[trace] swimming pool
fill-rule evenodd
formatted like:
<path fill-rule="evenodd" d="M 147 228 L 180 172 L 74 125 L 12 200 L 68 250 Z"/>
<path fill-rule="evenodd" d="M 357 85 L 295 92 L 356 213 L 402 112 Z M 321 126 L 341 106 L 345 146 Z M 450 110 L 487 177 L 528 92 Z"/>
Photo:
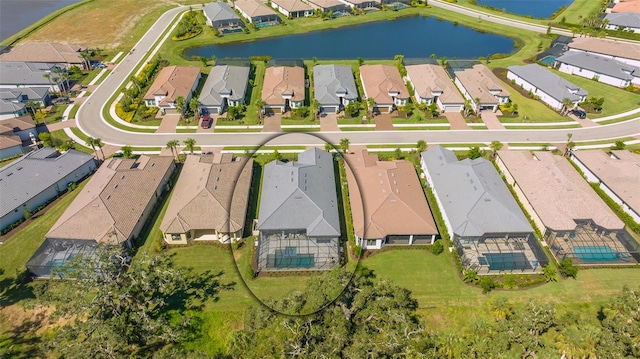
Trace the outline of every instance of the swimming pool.
<path fill-rule="evenodd" d="M 547 56 L 540 60 L 539 61 L 539 62 L 547 66 L 549 66 L 553 64 L 555 62 L 556 58 L 553 56 Z"/>
<path fill-rule="evenodd" d="M 575 257 L 576 257 L 585 262 L 614 262 L 619 260 L 619 253 L 615 251 L 608 246 L 575 246 L 573 250 Z"/>
<path fill-rule="evenodd" d="M 524 253 L 517 252 L 515 253 L 483 253 L 484 258 L 480 256 L 478 259 L 480 263 L 484 265 L 489 264 L 489 270 L 504 270 L 508 271 L 513 270 L 518 270 L 531 269 L 532 267 Z"/>

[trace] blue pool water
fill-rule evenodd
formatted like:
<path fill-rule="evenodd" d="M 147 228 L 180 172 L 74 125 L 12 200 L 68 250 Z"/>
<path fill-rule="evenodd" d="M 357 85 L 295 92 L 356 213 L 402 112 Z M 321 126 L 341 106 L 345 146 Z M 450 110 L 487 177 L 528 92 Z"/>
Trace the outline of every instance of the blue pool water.
<path fill-rule="evenodd" d="M 531 269 L 532 267 L 524 253 L 517 252 L 515 253 L 483 253 L 484 259 L 478 258 L 481 264 L 487 263 L 489 266 L 489 270 L 506 270 L 504 271 Z"/>
<path fill-rule="evenodd" d="M 619 253 L 613 250 L 607 246 L 574 246 L 574 255 L 583 261 L 588 262 L 613 262 L 618 261 L 619 257 Z"/>
<path fill-rule="evenodd" d="M 551 56 L 547 56 L 545 57 L 539 61 L 541 63 L 545 65 L 549 66 L 555 62 L 555 57 Z"/>

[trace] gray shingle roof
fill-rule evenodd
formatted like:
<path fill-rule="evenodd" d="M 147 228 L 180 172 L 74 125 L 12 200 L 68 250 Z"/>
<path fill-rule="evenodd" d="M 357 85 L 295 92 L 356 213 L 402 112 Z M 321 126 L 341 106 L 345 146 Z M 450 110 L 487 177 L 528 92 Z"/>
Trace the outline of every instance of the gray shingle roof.
<path fill-rule="evenodd" d="M 0 99 L 11 100 L 17 99 L 22 100 L 33 100 L 40 101 L 46 96 L 49 91 L 49 89 L 45 87 L 30 87 L 10 88 L 6 88 L 0 87 Z M 26 97 L 26 99 L 21 99 L 22 95 Z"/>
<path fill-rule="evenodd" d="M 491 162 L 481 158 L 473 160 L 467 159 L 458 161 L 454 153 L 440 146 L 436 146 L 420 154 L 432 178 L 435 191 L 442 205 L 441 209 L 449 219 L 454 233 L 458 236 L 473 237 L 489 233 L 532 233 L 533 229 L 517 203 Z"/>
<path fill-rule="evenodd" d="M 240 19 L 239 17 L 228 4 L 220 1 L 206 4 L 203 10 L 206 17 L 212 22 L 224 20 L 235 19 Z"/>
<path fill-rule="evenodd" d="M 557 58 L 556 61 L 592 71 L 601 74 L 610 76 L 614 78 L 626 80 L 631 80 L 635 77 L 640 77 L 640 68 L 635 67 L 618 61 L 613 59 L 607 58 L 601 56 L 580 52 L 571 51 L 566 53 L 562 56 Z"/>
<path fill-rule="evenodd" d="M 298 161 L 284 163 L 279 161 L 270 162 L 264 168 L 258 225 L 258 229 L 262 230 L 271 229 L 306 229 L 308 236 L 324 236 L 335 237 L 340 235 L 340 226 L 338 214 L 333 162 L 332 155 L 315 147 L 298 155 Z"/>
<path fill-rule="evenodd" d="M 609 25 L 634 28 L 640 28 L 640 14 L 632 12 L 626 12 L 622 13 L 610 13 L 605 16 L 605 20 L 608 20 Z"/>
<path fill-rule="evenodd" d="M 2 99 L 0 99 L 0 114 L 10 114 L 20 112 L 24 110 L 25 108 L 25 104 L 18 102 L 14 102 Z"/>
<path fill-rule="evenodd" d="M 200 99 L 200 103 L 204 106 L 220 106 L 223 101 L 221 94 L 230 94 L 229 99 L 236 101 L 244 98 L 250 71 L 249 67 L 223 65 L 225 66 L 214 66 L 209 74 L 201 92 Z"/>
<path fill-rule="evenodd" d="M 536 64 L 530 64 L 522 66 L 510 66 L 508 70 L 560 102 L 567 98 L 574 102 L 579 101 L 588 94 L 585 90 L 574 84 Z"/>
<path fill-rule="evenodd" d="M 93 156 L 73 150 L 60 154 L 55 148 L 45 147 L 29 153 L 8 165 L 0 169 L 0 192 L 2 199 L 0 203 L 0 217 L 4 216 L 15 209 L 20 207 L 26 202 L 88 162 L 94 161 Z"/>
<path fill-rule="evenodd" d="M 56 76 L 54 72 L 55 67 L 65 68 L 61 66 L 51 63 L 37 63 L 15 62 L 0 62 L 0 72 L 2 75 L 0 78 L 0 85 L 48 85 L 55 82 L 44 77 L 44 74 L 51 73 L 52 77 Z"/>
<path fill-rule="evenodd" d="M 314 96 L 322 106 L 336 106 L 340 104 L 340 99 L 337 93 L 344 93 L 344 98 L 350 100 L 357 100 L 358 94 L 352 70 L 350 66 L 338 65 L 318 65 L 313 68 L 314 90 Z"/>

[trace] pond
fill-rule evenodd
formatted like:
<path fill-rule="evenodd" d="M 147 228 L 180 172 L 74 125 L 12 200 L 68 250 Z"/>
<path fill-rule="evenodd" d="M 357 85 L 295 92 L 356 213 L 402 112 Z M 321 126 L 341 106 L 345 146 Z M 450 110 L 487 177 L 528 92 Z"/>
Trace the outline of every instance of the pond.
<path fill-rule="evenodd" d="M 80 0 L 0 0 L 0 41 L 4 40 L 53 12 L 71 4 L 78 2 Z"/>
<path fill-rule="evenodd" d="M 476 58 L 498 53 L 511 53 L 514 49 L 514 40 L 506 36 L 486 33 L 431 17 L 412 16 L 397 19 L 326 30 L 262 39 L 250 42 L 240 42 L 187 49 L 184 54 L 186 58 L 197 56 L 224 58 L 247 58 L 251 56 L 271 56 L 275 58 L 332 59 L 391 59 L 396 55 L 401 54 L 408 58 L 426 58 L 435 53 L 437 57 L 458 58 Z"/>
<path fill-rule="evenodd" d="M 531 16 L 535 18 L 548 18 L 562 6 L 569 6 L 574 0 L 477 0 L 477 4 L 488 6 L 511 13 L 520 15 Z"/>

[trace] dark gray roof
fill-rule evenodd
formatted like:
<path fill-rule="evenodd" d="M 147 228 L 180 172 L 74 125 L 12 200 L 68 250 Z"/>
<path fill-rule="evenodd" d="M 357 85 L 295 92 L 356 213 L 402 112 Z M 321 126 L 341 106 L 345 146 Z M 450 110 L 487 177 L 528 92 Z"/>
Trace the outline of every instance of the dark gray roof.
<path fill-rule="evenodd" d="M 203 10 L 206 17 L 212 22 L 223 20 L 236 19 L 240 19 L 239 17 L 228 4 L 220 1 L 206 4 Z"/>
<path fill-rule="evenodd" d="M 489 233 L 532 233 L 533 229 L 517 203 L 491 162 L 481 158 L 473 160 L 467 159 L 458 161 L 454 153 L 440 146 L 436 146 L 420 154 L 432 178 L 435 191 L 443 208 L 441 209 L 449 220 L 453 231 L 457 236 L 474 237 Z"/>
<path fill-rule="evenodd" d="M 537 64 L 530 64 L 521 66 L 510 66 L 508 70 L 560 102 L 567 98 L 574 102 L 579 101 L 588 94 L 585 90 L 557 75 Z"/>
<path fill-rule="evenodd" d="M 605 20 L 608 20 L 609 25 L 634 28 L 640 28 L 640 13 L 625 12 L 623 13 L 610 13 L 605 16 Z"/>
<path fill-rule="evenodd" d="M 640 77 L 640 68 L 629 65 L 618 61 L 614 59 L 607 58 L 597 55 L 596 55 L 583 52 L 571 51 L 557 58 L 556 61 L 564 63 L 595 72 L 601 74 L 610 76 L 614 78 L 626 80 L 631 80 L 635 77 Z"/>
<path fill-rule="evenodd" d="M 29 153 L 8 165 L 0 169 L 0 192 L 2 196 L 0 203 L 0 218 L 15 209 L 20 207 L 29 200 L 88 162 L 94 161 L 93 156 L 73 150 L 60 154 L 55 148 L 45 147 Z"/>
<path fill-rule="evenodd" d="M 200 103 L 204 106 L 220 106 L 223 101 L 221 94 L 230 94 L 228 98 L 231 100 L 239 100 L 245 97 L 250 68 L 239 66 L 225 66 L 214 66 L 208 76 L 200 95 Z"/>
<path fill-rule="evenodd" d="M 258 229 L 306 229 L 308 236 L 327 236 L 334 237 L 340 235 L 340 225 L 338 216 L 337 199 L 335 184 L 333 161 L 331 154 L 317 148 L 313 148 L 298 155 L 298 161 L 284 163 L 279 161 L 270 162 L 264 168 L 259 212 Z"/>
<path fill-rule="evenodd" d="M 548 56 L 557 57 L 558 57 L 564 54 L 566 45 L 561 43 L 557 43 L 546 50 L 537 55 L 535 59 L 540 60 Z"/>
<path fill-rule="evenodd" d="M 340 99 L 337 93 L 343 93 L 345 99 L 354 100 L 358 99 L 358 94 L 352 70 L 350 66 L 340 65 L 318 65 L 313 68 L 314 90 L 314 95 L 321 105 L 340 105 Z"/>
<path fill-rule="evenodd" d="M 49 91 L 48 87 L 30 87 L 10 88 L 6 88 L 0 87 L 0 99 L 8 100 L 12 100 L 16 99 L 21 100 L 42 100 L 46 96 Z M 26 96 L 26 99 L 21 99 L 22 96 Z"/>
<path fill-rule="evenodd" d="M 42 75 L 46 73 L 50 73 L 55 77 L 54 69 L 57 67 L 64 69 L 64 67 L 53 63 L 37 63 L 15 62 L 0 62 L 0 72 L 3 76 L 0 76 L 0 85 L 48 85 L 54 81 L 50 81 Z"/>
<path fill-rule="evenodd" d="M 9 100 L 0 99 L 0 114 L 9 114 L 18 112 L 22 111 L 25 107 L 24 103 L 8 101 Z"/>

